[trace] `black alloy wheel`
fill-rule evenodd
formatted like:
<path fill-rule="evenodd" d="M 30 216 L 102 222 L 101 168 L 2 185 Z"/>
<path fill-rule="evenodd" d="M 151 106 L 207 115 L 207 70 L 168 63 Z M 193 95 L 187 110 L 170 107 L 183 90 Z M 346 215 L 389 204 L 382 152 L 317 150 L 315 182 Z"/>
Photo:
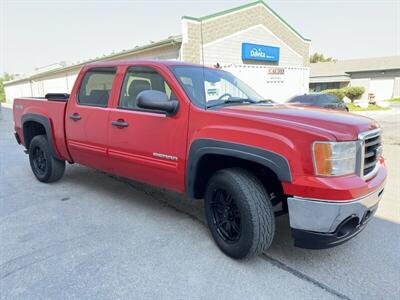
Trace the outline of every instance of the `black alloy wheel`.
<path fill-rule="evenodd" d="M 53 152 L 46 135 L 38 135 L 33 137 L 30 143 L 29 148 L 29 159 L 32 171 L 36 177 L 39 181 L 48 183 L 57 181 L 63 176 L 65 169 L 65 161 L 59 159 L 54 157 Z"/>
<path fill-rule="evenodd" d="M 241 231 L 241 219 L 240 212 L 231 194 L 224 190 L 217 190 L 214 194 L 213 200 L 211 204 L 213 215 L 213 220 L 217 231 L 220 236 L 224 241 L 229 242 L 234 242 L 240 239 Z"/>
<path fill-rule="evenodd" d="M 43 175 L 46 173 L 47 163 L 44 151 L 39 147 L 34 147 L 36 148 L 32 149 L 32 159 L 34 171 L 34 173 L 40 175 L 38 176 Z"/>
<path fill-rule="evenodd" d="M 238 168 L 229 168 L 216 171 L 208 182 L 204 197 L 205 212 L 208 225 L 212 235 L 218 247 L 227 255 L 233 258 L 240 259 L 257 255 L 266 250 L 271 244 L 274 236 L 275 226 L 275 220 L 270 197 L 264 186 L 255 175 L 246 170 Z"/>

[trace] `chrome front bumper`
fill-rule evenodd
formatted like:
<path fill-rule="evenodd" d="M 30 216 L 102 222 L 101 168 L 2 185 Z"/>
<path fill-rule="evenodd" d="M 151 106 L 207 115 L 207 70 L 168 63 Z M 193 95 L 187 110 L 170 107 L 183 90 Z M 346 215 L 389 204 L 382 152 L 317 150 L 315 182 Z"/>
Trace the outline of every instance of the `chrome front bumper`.
<path fill-rule="evenodd" d="M 384 185 L 372 193 L 360 198 L 348 201 L 330 201 L 313 199 L 309 199 L 298 197 L 292 197 L 288 198 L 288 204 L 290 224 L 291 228 L 296 229 L 311 231 L 322 233 L 331 233 L 335 232 L 339 225 L 344 221 L 350 217 L 357 217 L 360 223 L 365 222 L 367 217 L 369 219 L 375 212 L 379 202 L 383 195 Z"/>
<path fill-rule="evenodd" d="M 320 249 L 327 248 L 339 245 L 351 239 L 363 230 L 368 222 L 375 213 L 384 190 L 384 185 L 372 193 L 360 198 L 349 201 L 329 201 L 296 197 L 292 197 L 288 198 L 289 219 L 293 238 L 294 238 L 295 246 L 310 249 Z"/>

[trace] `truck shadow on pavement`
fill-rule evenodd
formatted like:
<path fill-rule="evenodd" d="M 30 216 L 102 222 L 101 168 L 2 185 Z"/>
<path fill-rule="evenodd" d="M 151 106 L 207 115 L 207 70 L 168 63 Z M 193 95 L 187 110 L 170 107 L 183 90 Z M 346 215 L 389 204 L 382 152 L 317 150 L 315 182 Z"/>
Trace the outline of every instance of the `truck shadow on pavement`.
<path fill-rule="evenodd" d="M 276 218 L 276 232 L 273 244 L 267 253 L 279 253 L 280 257 L 289 259 L 300 260 L 304 257 L 311 254 L 313 259 L 320 259 L 325 260 L 328 256 L 341 255 L 348 251 L 352 252 L 365 243 L 371 246 L 371 243 L 380 245 L 387 244 L 387 232 L 398 232 L 397 238 L 400 237 L 400 232 L 390 227 L 395 227 L 398 229 L 399 224 L 387 221 L 375 216 L 365 230 L 352 240 L 340 246 L 328 249 L 318 250 L 301 249 L 293 246 L 290 229 L 288 215 L 284 215 Z M 133 194 L 127 201 L 157 209 L 157 205 L 169 208 L 194 220 L 205 226 L 207 226 L 204 216 L 203 204 L 203 200 L 192 199 L 184 195 L 167 190 L 155 187 L 142 183 L 119 177 L 96 170 L 91 170 L 99 176 L 104 176 L 118 184 L 121 184 L 132 189 Z M 114 199 L 119 199 L 118 195 L 121 191 L 108 189 L 107 185 L 101 184 L 100 186 L 95 182 L 91 180 L 86 181 L 77 174 L 64 177 L 60 183 L 66 180 L 74 184 L 85 185 L 86 188 L 99 190 L 100 189 L 110 195 L 110 202 Z M 77 166 L 80 170 L 74 170 L 86 177 L 83 173 L 86 173 L 89 169 L 85 167 Z M 371 252 L 370 246 L 367 252 Z"/>

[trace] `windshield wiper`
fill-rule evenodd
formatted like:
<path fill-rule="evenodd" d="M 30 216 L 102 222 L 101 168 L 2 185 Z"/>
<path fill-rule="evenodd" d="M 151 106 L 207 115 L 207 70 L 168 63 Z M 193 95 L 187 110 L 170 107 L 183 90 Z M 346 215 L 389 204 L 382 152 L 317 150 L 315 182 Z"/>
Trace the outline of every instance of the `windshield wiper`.
<path fill-rule="evenodd" d="M 264 99 L 257 101 L 257 103 L 275 103 L 273 100 L 269 99 Z"/>
<path fill-rule="evenodd" d="M 260 102 L 255 100 L 244 98 L 231 98 L 233 99 L 220 100 L 216 100 L 214 103 L 207 105 L 207 108 L 209 108 L 222 105 L 234 103 L 256 103 Z"/>

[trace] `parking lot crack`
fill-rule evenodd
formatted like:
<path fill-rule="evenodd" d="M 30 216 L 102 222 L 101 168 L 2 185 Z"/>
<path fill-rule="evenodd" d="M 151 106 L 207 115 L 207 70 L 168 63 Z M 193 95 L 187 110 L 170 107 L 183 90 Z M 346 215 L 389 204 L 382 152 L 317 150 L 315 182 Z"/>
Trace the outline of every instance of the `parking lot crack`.
<path fill-rule="evenodd" d="M 0 281 L 17 272 L 39 263 L 43 262 L 54 257 L 61 255 L 74 250 L 79 247 L 79 243 L 82 243 L 82 238 L 86 237 L 92 233 L 86 233 L 69 239 L 62 240 L 24 255 L 19 256 L 5 262 L 0 265 Z M 78 242 L 78 245 L 74 245 L 73 242 Z"/>
<path fill-rule="evenodd" d="M 274 258 L 264 253 L 260 257 L 266 261 L 279 268 L 291 274 L 304 281 L 306 281 L 323 290 L 339 298 L 340 299 L 351 300 L 351 298 L 332 288 L 303 273 Z"/>

